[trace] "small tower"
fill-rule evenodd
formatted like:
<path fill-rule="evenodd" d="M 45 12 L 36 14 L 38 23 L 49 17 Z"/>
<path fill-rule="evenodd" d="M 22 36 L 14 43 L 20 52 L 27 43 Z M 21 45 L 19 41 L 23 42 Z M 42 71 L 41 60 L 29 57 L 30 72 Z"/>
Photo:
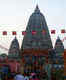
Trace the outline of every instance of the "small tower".
<path fill-rule="evenodd" d="M 63 64 L 64 66 L 64 55 L 63 57 L 64 53 L 64 47 L 62 42 L 59 37 L 58 37 L 56 41 L 54 49 L 56 54 L 56 62 L 58 62 L 58 64 Z"/>
<path fill-rule="evenodd" d="M 59 37 L 58 37 L 55 44 L 54 50 L 55 52 L 54 57 L 53 61 L 54 59 L 54 64 L 52 65 L 52 76 L 54 76 L 53 72 L 54 74 L 56 71 L 57 74 L 55 76 L 57 80 L 63 79 L 64 75 L 64 47 L 62 42 Z M 59 78 L 59 76 L 60 76 L 60 77 Z"/>
<path fill-rule="evenodd" d="M 8 59 L 13 60 L 19 60 L 20 58 L 20 50 L 18 41 L 16 37 L 15 37 L 12 42 L 9 49 L 8 55 Z"/>
<path fill-rule="evenodd" d="M 54 48 L 57 56 L 62 56 L 62 55 L 64 52 L 64 46 L 62 42 L 59 37 L 58 37 L 56 41 L 55 46 Z"/>

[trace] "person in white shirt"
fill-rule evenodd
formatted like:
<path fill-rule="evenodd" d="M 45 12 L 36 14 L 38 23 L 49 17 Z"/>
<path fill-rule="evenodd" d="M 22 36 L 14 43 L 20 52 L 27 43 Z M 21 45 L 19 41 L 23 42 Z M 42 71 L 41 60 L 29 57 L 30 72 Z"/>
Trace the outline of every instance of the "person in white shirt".
<path fill-rule="evenodd" d="M 14 79 L 15 80 L 24 80 L 24 76 L 20 74 L 17 74 Z"/>

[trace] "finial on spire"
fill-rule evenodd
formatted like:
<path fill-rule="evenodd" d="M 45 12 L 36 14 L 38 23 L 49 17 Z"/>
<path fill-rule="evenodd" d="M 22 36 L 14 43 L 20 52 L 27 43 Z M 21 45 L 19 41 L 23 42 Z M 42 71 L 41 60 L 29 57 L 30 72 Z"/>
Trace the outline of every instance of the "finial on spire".
<path fill-rule="evenodd" d="M 14 40 L 17 40 L 17 37 L 15 36 Z"/>
<path fill-rule="evenodd" d="M 35 12 L 40 12 L 38 5 L 37 3 L 36 7 Z"/>
<path fill-rule="evenodd" d="M 59 35 L 57 39 L 60 39 Z"/>
<path fill-rule="evenodd" d="M 36 9 L 39 9 L 38 4 L 36 5 Z"/>

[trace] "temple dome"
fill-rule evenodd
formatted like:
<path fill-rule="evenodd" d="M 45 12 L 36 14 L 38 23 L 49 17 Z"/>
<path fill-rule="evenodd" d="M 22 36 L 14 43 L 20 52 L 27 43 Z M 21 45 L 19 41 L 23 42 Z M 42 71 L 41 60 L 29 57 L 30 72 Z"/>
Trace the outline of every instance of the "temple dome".
<path fill-rule="evenodd" d="M 21 49 L 33 49 L 31 48 L 36 49 L 41 49 L 45 50 L 52 49 L 52 47 L 53 49 L 52 44 L 49 32 L 47 24 L 45 18 L 41 12 L 40 11 L 38 7 L 38 5 L 37 5 L 34 11 L 30 17 L 26 28 L 26 35 L 24 36 Z M 33 34 L 32 35 L 32 33 L 33 33 Z M 36 35 L 33 35 L 34 34 Z"/>
<path fill-rule="evenodd" d="M 34 11 L 30 17 L 28 23 L 27 27 L 28 26 L 30 26 L 26 28 L 29 29 L 29 27 L 31 31 L 32 29 L 36 30 L 36 28 L 41 28 L 39 27 L 44 28 L 40 26 L 42 26 L 46 27 L 47 26 L 45 18 L 42 13 L 41 13 L 39 8 L 38 5 L 37 5 Z"/>

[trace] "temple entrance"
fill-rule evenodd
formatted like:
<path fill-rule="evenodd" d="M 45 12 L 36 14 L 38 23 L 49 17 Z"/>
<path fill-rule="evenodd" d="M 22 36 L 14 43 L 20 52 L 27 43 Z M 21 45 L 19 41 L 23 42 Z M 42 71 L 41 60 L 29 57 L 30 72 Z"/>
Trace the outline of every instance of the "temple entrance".
<path fill-rule="evenodd" d="M 42 76 L 43 79 L 48 78 L 48 74 L 47 70 L 48 72 L 46 65 L 47 67 L 48 61 L 48 50 L 37 50 L 31 49 L 33 50 L 24 50 L 22 53 L 22 60 L 24 61 L 21 63 L 25 65 L 23 65 L 24 71 L 24 73 L 30 74 L 33 73 L 39 74 L 37 75 L 41 78 Z"/>
<path fill-rule="evenodd" d="M 36 73 L 42 73 L 40 72 L 45 71 L 46 66 L 47 62 L 46 64 L 47 61 L 45 56 L 38 56 L 30 55 L 32 56 L 28 55 L 24 55 L 23 57 L 24 61 L 24 72 L 27 73 L 33 73 L 31 72 Z"/>

